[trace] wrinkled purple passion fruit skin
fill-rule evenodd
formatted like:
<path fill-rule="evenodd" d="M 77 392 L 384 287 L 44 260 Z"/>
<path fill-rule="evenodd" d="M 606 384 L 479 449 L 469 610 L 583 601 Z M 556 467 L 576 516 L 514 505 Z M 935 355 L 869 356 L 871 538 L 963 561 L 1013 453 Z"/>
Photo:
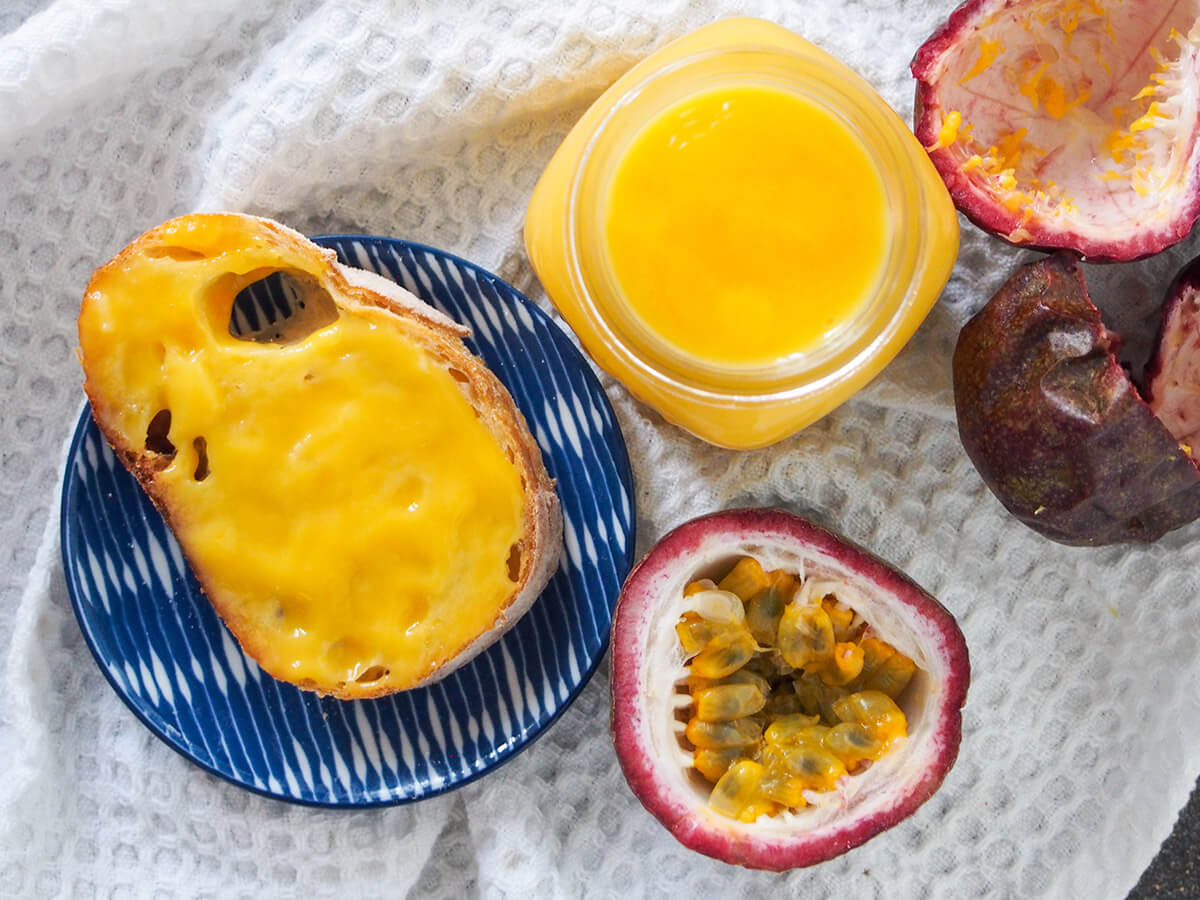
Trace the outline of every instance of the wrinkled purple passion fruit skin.
<path fill-rule="evenodd" d="M 961 331 L 953 358 L 953 380 L 959 432 L 965 450 L 989 488 L 1012 514 L 1045 537 L 1069 545 L 1102 545 L 1126 542 L 1149 542 L 1200 516 L 1200 471 L 1139 394 L 1116 358 L 1120 340 L 1103 326 L 1098 309 L 1091 303 L 1079 263 L 1065 252 L 1025 265 Z"/>
<path fill-rule="evenodd" d="M 1155 352 L 1145 371 L 1145 394 L 1149 406 L 1172 434 L 1195 452 L 1200 444 L 1200 257 L 1183 268 L 1173 281 L 1166 294 Z"/>

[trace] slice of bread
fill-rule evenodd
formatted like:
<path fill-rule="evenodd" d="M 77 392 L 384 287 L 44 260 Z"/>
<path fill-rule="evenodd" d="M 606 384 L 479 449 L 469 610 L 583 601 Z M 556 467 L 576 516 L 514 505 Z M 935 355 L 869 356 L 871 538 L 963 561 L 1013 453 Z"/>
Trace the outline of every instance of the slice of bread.
<path fill-rule="evenodd" d="M 337 264 L 335 255 L 276 222 L 246 215 L 183 216 L 152 229 L 95 272 L 85 294 L 79 320 L 80 357 L 95 420 L 116 453 L 167 520 L 205 593 L 248 655 L 273 677 L 344 699 L 375 697 L 439 680 L 489 646 L 527 611 L 558 566 L 563 528 L 557 497 L 529 428 L 503 385 L 461 342 L 470 332 L 386 278 Z M 237 322 L 243 289 L 283 272 L 291 313 L 283 319 L 266 310 Z"/>

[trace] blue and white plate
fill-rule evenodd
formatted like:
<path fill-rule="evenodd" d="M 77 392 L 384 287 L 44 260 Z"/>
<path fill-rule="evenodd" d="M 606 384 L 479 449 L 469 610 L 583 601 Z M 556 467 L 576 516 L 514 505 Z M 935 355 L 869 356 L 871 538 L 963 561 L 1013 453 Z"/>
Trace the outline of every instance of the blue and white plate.
<path fill-rule="evenodd" d="M 244 654 L 207 602 L 161 517 L 112 453 L 85 408 L 78 424 L 67 461 L 61 521 L 64 566 L 72 603 L 88 644 L 111 685 L 139 718 L 171 747 L 210 771 L 259 793 L 304 804 L 356 807 L 410 802 L 460 786 L 504 762 L 542 733 L 572 700 L 596 668 L 607 646 L 613 605 L 633 559 L 634 535 L 632 482 L 626 450 L 607 398 L 583 357 L 558 326 L 511 286 L 471 263 L 426 246 L 378 237 L 336 236 L 315 239 L 346 262 L 391 278 L 474 331 L 468 343 L 507 387 L 526 418 L 557 486 L 565 521 L 564 563 L 532 609 L 503 638 L 469 664 L 435 685 L 366 702 L 323 698 L 272 679 Z M 288 298 L 262 282 L 256 314 L 272 320 Z"/>

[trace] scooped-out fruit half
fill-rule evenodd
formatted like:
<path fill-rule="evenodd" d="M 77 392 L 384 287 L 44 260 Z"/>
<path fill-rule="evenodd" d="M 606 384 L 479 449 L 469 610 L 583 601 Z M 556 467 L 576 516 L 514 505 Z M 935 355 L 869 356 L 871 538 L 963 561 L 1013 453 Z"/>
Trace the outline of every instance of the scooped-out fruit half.
<path fill-rule="evenodd" d="M 614 622 L 612 670 L 614 744 L 625 776 L 638 799 L 683 845 L 729 863 L 775 871 L 811 865 L 853 849 L 911 814 L 936 791 L 957 757 L 969 674 L 968 648 L 951 614 L 911 580 L 866 551 L 801 518 L 782 511 L 749 509 L 717 513 L 688 522 L 666 536 L 631 573 L 621 593 Z"/>
<path fill-rule="evenodd" d="M 959 209 L 980 227 L 1016 244 L 1073 250 L 1093 260 L 1127 261 L 1155 253 L 1186 237 L 1200 212 L 1200 0 L 967 0 L 917 52 L 910 68 L 918 81 L 914 128 Z"/>

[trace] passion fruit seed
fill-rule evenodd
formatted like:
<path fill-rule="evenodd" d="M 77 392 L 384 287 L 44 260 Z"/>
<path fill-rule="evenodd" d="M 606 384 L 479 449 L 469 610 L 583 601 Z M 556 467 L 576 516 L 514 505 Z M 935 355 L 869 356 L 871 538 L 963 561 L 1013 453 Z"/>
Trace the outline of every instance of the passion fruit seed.
<path fill-rule="evenodd" d="M 875 736 L 886 742 L 906 735 L 907 723 L 904 714 L 890 697 L 880 691 L 864 691 L 848 695 L 834 702 L 833 707 L 835 715 L 843 722 L 857 723 L 864 726 Z"/>
<path fill-rule="evenodd" d="M 692 611 L 702 617 L 718 624 L 735 625 L 743 625 L 745 621 L 745 610 L 744 603 L 737 594 L 717 589 L 713 588 L 695 591 L 688 596 Z M 689 588 L 699 583 L 693 583 Z"/>
<path fill-rule="evenodd" d="M 825 736 L 823 742 L 826 749 L 841 760 L 850 768 L 854 767 L 865 761 L 873 760 L 882 754 L 882 742 L 872 734 L 864 725 L 857 723 L 842 723 L 831 728 Z"/>
<path fill-rule="evenodd" d="M 888 644 L 874 637 L 864 637 L 860 644 L 864 653 L 864 662 L 863 667 L 858 678 L 852 686 L 858 689 L 863 689 L 865 685 L 873 676 L 876 671 L 895 654 L 895 650 Z"/>
<path fill-rule="evenodd" d="M 715 810 L 735 819 L 745 809 L 752 805 L 758 793 L 764 770 L 761 764 L 747 760 L 740 760 L 730 766 L 717 782 L 710 797 L 709 803 Z"/>
<path fill-rule="evenodd" d="M 823 668 L 832 660 L 835 644 L 832 621 L 823 607 L 802 605 L 793 603 L 785 611 L 780 622 L 777 640 L 783 659 L 794 668 Z"/>
<path fill-rule="evenodd" d="M 694 674 L 708 678 L 722 678 L 739 669 L 752 658 L 758 646 L 748 630 L 732 627 L 715 635 L 692 661 L 691 670 Z"/>
<path fill-rule="evenodd" d="M 770 580 L 758 562 L 751 557 L 743 557 L 734 567 L 718 584 L 718 589 L 736 594 L 745 603 L 769 586 Z"/>
<path fill-rule="evenodd" d="M 831 594 L 801 601 L 797 576 L 781 571 L 765 572 L 756 560 L 744 556 L 717 585 L 707 579 L 690 583 L 683 593 L 696 607 L 684 613 L 676 628 L 685 657 L 692 660 L 680 689 L 690 694 L 691 716 L 684 730 L 696 771 L 714 786 L 708 805 L 720 814 L 745 822 L 806 806 L 805 791 L 834 791 L 839 780 L 880 758 L 907 730 L 906 718 L 895 701 L 916 672 L 912 660 L 872 634 L 856 613 Z"/>
<path fill-rule="evenodd" d="M 807 786 L 803 780 L 787 774 L 780 774 L 773 770 L 765 770 L 763 779 L 760 783 L 760 790 L 763 796 L 783 807 L 798 809 L 808 805 L 804 795 Z"/>
<path fill-rule="evenodd" d="M 837 723 L 838 719 L 833 710 L 833 702 L 851 692 L 845 688 L 830 685 L 818 675 L 802 671 L 793 681 L 793 689 L 804 712 L 813 715 L 817 715 L 824 721 Z"/>
<path fill-rule="evenodd" d="M 721 680 L 721 684 L 747 684 L 756 686 L 765 698 L 770 696 L 772 692 L 770 683 L 767 679 L 745 667 L 732 673 Z"/>
<path fill-rule="evenodd" d="M 774 760 L 779 760 L 784 769 L 804 785 L 806 789 L 823 792 L 833 790 L 836 786 L 837 779 L 848 774 L 848 770 L 843 761 L 819 744 L 806 743 L 793 747 L 789 746 L 774 748 L 763 756 L 770 759 L 774 769 Z"/>
<path fill-rule="evenodd" d="M 685 732 L 687 739 L 698 748 L 723 749 L 734 747 L 748 747 L 758 742 L 762 732 L 762 724 L 752 719 L 747 718 L 726 722 L 709 722 L 693 717 L 687 724 Z"/>
<path fill-rule="evenodd" d="M 775 642 L 784 609 L 792 599 L 798 587 L 798 582 L 793 576 L 780 572 L 773 572 L 770 578 L 768 586 L 746 602 L 746 618 L 749 629 L 760 644 L 769 645 Z"/>
<path fill-rule="evenodd" d="M 717 811 L 745 822 L 753 822 L 763 815 L 773 815 L 779 807 L 764 797 L 761 787 L 765 771 L 760 764 L 746 759 L 733 764 L 720 779 L 714 789 L 710 803 Z"/>
<path fill-rule="evenodd" d="M 870 673 L 860 677 L 857 689 L 879 691 L 894 699 L 900 695 L 907 686 L 915 672 L 915 665 L 908 657 L 894 652 Z"/>
<path fill-rule="evenodd" d="M 820 717 L 815 715 L 795 714 L 785 714 L 776 718 L 763 734 L 767 743 L 778 745 L 804 742 L 806 736 L 812 733 L 810 729 L 826 727 L 819 725 Z M 815 738 L 816 742 L 820 743 L 822 739 L 822 734 L 817 734 Z"/>
<path fill-rule="evenodd" d="M 721 722 L 734 720 L 750 716 L 761 711 L 765 705 L 766 697 L 759 687 L 752 684 L 729 684 L 706 688 L 693 693 L 696 717 L 707 722 Z"/>
<path fill-rule="evenodd" d="M 834 653 L 830 662 L 821 673 L 822 677 L 830 683 L 838 686 L 847 684 L 857 678 L 861 672 L 864 661 L 864 652 L 860 645 L 848 642 L 840 642 L 835 645 Z"/>
<path fill-rule="evenodd" d="M 706 780 L 715 783 L 726 772 L 733 763 L 742 758 L 744 748 L 738 747 L 728 748 L 699 748 L 693 754 L 693 765 Z"/>
<path fill-rule="evenodd" d="M 698 653 L 706 647 L 718 633 L 724 630 L 724 626 L 703 618 L 697 613 L 693 611 L 686 612 L 676 626 L 676 632 L 686 654 L 691 655 Z"/>
<path fill-rule="evenodd" d="M 822 607 L 829 616 L 833 626 L 835 639 L 838 643 L 854 641 L 860 629 L 855 626 L 855 615 L 853 610 L 837 601 L 835 597 L 827 596 L 822 599 Z"/>

